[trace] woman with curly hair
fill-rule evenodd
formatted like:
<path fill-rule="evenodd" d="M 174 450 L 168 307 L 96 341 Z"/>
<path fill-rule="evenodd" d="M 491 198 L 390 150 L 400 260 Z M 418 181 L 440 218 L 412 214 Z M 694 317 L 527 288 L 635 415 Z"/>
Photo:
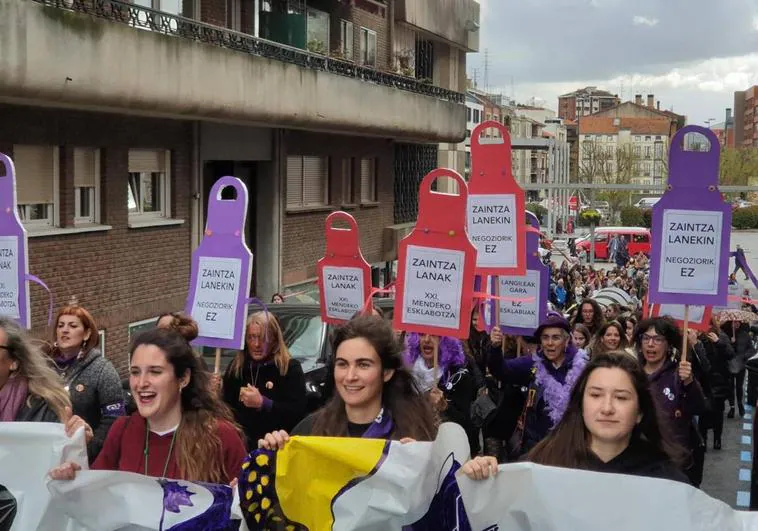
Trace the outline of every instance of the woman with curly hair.
<path fill-rule="evenodd" d="M 605 323 L 604 313 L 599 303 L 592 298 L 584 300 L 577 310 L 572 325 L 581 324 L 585 325 L 593 335 L 599 331 Z"/>
<path fill-rule="evenodd" d="M 471 404 L 476 399 L 477 387 L 476 380 L 473 374 L 467 367 L 467 362 L 461 342 L 457 339 L 451 337 L 411 333 L 406 336 L 406 350 L 404 354 L 405 362 L 414 378 L 421 393 L 427 393 L 433 406 L 440 415 L 442 421 L 454 422 L 462 426 L 471 440 L 477 435 L 471 421 Z M 436 356 L 437 368 L 433 365 Z"/>

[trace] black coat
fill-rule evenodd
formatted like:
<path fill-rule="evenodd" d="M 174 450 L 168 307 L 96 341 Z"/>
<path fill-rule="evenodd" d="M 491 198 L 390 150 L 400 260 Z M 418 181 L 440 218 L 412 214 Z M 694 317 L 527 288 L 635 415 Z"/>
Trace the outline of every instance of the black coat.
<path fill-rule="evenodd" d="M 274 363 L 253 364 L 250 358 L 246 356 L 241 375 L 232 372 L 232 365 L 228 368 L 223 379 L 223 395 L 225 401 L 233 411 L 236 420 L 242 427 L 247 437 L 249 448 L 257 448 L 257 441 L 266 434 L 278 430 L 290 431 L 305 416 L 306 406 L 306 394 L 304 373 L 298 360 L 290 359 L 286 375 L 282 376 Z M 270 400 L 270 406 L 259 409 L 249 408 L 239 401 L 240 389 L 248 384 L 256 386 L 262 395 Z"/>
<path fill-rule="evenodd" d="M 50 407 L 46 401 L 39 397 L 30 395 L 25 402 L 23 406 L 19 411 L 16 417 L 15 421 L 22 422 L 45 422 L 58 423 L 60 421 L 57 415 Z"/>
<path fill-rule="evenodd" d="M 706 357 L 710 363 L 710 370 L 700 381 L 705 393 L 712 398 L 717 399 L 726 399 L 733 395 L 733 381 L 729 369 L 729 362 L 734 358 L 735 354 L 729 338 L 725 333 L 721 332 L 717 343 L 713 343 L 710 339 L 701 336 L 700 340 L 694 347 L 698 355 Z"/>
<path fill-rule="evenodd" d="M 609 462 L 605 463 L 593 455 L 588 469 L 593 471 L 649 477 L 671 480 L 689 484 L 687 476 L 673 463 L 669 457 L 658 450 L 649 443 L 638 438 L 634 438 L 627 449 Z"/>

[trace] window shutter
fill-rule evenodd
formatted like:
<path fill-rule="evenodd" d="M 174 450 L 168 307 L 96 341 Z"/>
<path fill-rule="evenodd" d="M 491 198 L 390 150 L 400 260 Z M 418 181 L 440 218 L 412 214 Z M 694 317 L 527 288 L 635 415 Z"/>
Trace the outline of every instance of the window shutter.
<path fill-rule="evenodd" d="M 370 32 L 368 39 L 369 44 L 368 51 L 368 61 L 370 66 L 376 66 L 377 62 L 376 58 L 377 48 L 376 50 L 377 42 L 377 37 L 376 33 Z"/>
<path fill-rule="evenodd" d="M 286 203 L 288 207 L 295 207 L 302 206 L 303 202 L 303 158 L 300 156 L 288 156 L 287 160 Z"/>
<path fill-rule="evenodd" d="M 152 172 L 162 173 L 166 171 L 166 152 L 163 150 L 153 150 L 131 149 L 129 152 L 129 173 L 154 173 Z"/>
<path fill-rule="evenodd" d="M 375 179 L 376 159 L 372 158 L 361 159 L 361 171 L 360 175 L 361 179 L 361 202 L 371 202 L 375 201 Z"/>
<path fill-rule="evenodd" d="M 303 156 L 303 206 L 320 205 L 325 205 L 327 201 L 328 165 L 328 159 L 325 157 L 309 156 Z"/>
<path fill-rule="evenodd" d="M 354 27 L 352 22 L 347 22 L 345 29 L 345 53 L 346 59 L 351 60 L 353 59 L 354 38 L 353 27 Z"/>
<path fill-rule="evenodd" d="M 54 202 L 54 180 L 56 176 L 56 163 L 55 158 L 57 151 L 53 146 L 14 145 L 14 162 L 17 178 L 17 203 L 22 204 L 50 204 Z"/>
<path fill-rule="evenodd" d="M 96 170 L 96 150 L 91 148 L 74 148 L 74 187 L 95 187 L 97 181 Z"/>

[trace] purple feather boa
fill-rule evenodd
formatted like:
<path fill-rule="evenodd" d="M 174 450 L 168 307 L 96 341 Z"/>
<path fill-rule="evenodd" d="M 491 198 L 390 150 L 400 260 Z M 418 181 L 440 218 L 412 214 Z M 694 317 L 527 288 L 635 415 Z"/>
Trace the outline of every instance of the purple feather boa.
<path fill-rule="evenodd" d="M 446 373 L 449 367 L 461 366 L 465 366 L 466 360 L 461 341 L 455 338 L 446 336 L 440 336 L 438 362 L 440 369 L 440 374 Z M 410 333 L 406 335 L 406 349 L 403 356 L 407 366 L 412 367 L 421 353 L 420 345 L 421 337 L 419 333 Z"/>
<path fill-rule="evenodd" d="M 575 346 L 569 345 L 566 350 L 566 357 L 563 363 L 572 363 L 567 373 L 565 381 L 563 385 L 553 377 L 546 368 L 546 363 L 551 363 L 540 353 L 534 356 L 537 369 L 535 377 L 537 385 L 542 387 L 545 404 L 545 409 L 552 422 L 554 428 L 562 418 L 567 408 L 571 393 L 576 382 L 586 366 L 587 360 L 577 350 Z"/>

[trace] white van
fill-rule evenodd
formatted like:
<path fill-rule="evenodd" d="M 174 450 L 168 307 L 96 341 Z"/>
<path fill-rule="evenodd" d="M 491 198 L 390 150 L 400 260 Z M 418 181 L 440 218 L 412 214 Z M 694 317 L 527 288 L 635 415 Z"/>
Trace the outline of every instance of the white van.
<path fill-rule="evenodd" d="M 653 207 L 661 198 L 657 198 L 650 197 L 648 198 L 643 198 L 638 201 L 634 206 L 638 208 L 644 209 L 648 209 Z"/>

